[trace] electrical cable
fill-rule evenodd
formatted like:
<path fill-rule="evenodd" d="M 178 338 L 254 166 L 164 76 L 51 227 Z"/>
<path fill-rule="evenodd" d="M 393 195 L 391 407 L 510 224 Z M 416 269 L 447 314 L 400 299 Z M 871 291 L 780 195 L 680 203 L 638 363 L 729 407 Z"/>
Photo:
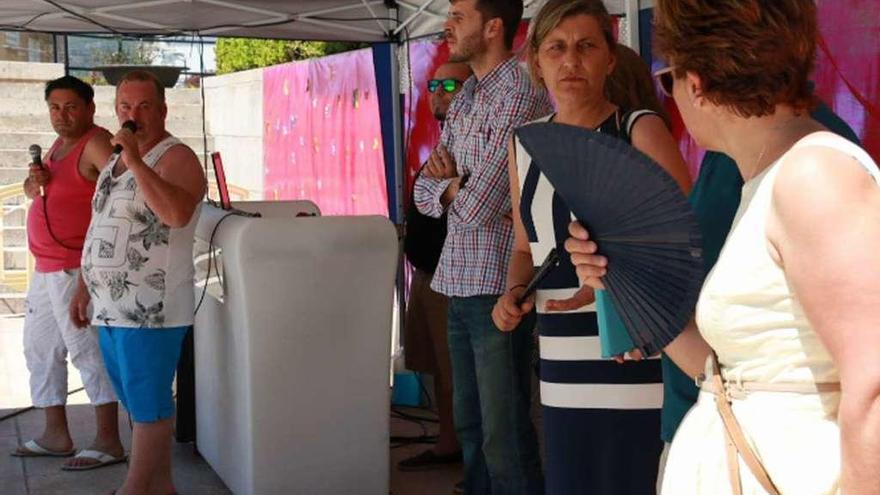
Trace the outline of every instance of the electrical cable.
<path fill-rule="evenodd" d="M 48 233 L 53 240 L 62 247 L 69 250 L 76 251 L 80 251 L 84 248 L 83 244 L 78 247 L 73 247 L 60 240 L 55 234 L 51 226 L 48 213 L 48 196 L 44 194 L 42 198 L 44 218 L 46 223 Z"/>
<path fill-rule="evenodd" d="M 436 437 L 403 437 L 391 436 L 390 439 L 390 449 L 392 450 L 406 446 L 416 444 L 436 444 L 437 442 Z"/>
<path fill-rule="evenodd" d="M 391 409 L 392 418 L 400 419 L 406 421 L 418 424 L 422 431 L 421 435 L 411 436 L 403 436 L 391 435 L 390 440 L 392 449 L 401 447 L 406 445 L 417 444 L 436 444 L 438 440 L 438 435 L 430 435 L 425 422 L 437 423 L 437 420 L 421 416 L 412 415 L 392 406 Z"/>
<path fill-rule="evenodd" d="M 439 419 L 437 417 L 429 416 L 425 416 L 412 414 L 403 411 L 396 407 L 392 406 L 392 413 L 398 415 L 402 419 L 419 422 L 422 421 L 432 423 L 438 423 Z M 423 408 L 414 407 L 414 409 L 421 409 Z M 434 412 L 429 410 L 429 412 Z"/>
<path fill-rule="evenodd" d="M 0 422 L 7 420 L 22 414 L 30 411 L 36 409 L 34 405 L 27 407 L 14 411 L 1 417 L 0 418 Z M 68 392 L 68 396 L 84 390 L 84 386 L 79 388 Z"/>
<path fill-rule="evenodd" d="M 210 277 L 212 265 L 214 249 L 214 238 L 219 228 L 223 221 L 232 216 L 236 216 L 239 214 L 234 211 L 232 211 L 227 213 L 222 217 L 220 219 L 214 227 L 209 238 L 208 253 L 208 264 L 205 279 L 205 283 L 198 303 L 194 311 L 194 316 L 197 314 L 204 301 L 207 291 L 208 284 Z M 219 270 L 215 268 L 218 278 L 220 275 Z"/>
<path fill-rule="evenodd" d="M 433 402 L 430 395 L 427 390 L 425 386 L 420 373 L 415 373 L 416 380 L 420 387 L 420 391 L 424 394 L 427 404 L 424 408 L 430 411 L 433 411 Z"/>
<path fill-rule="evenodd" d="M 395 441 L 413 441 L 413 439 L 426 439 L 430 437 L 427 427 L 424 422 L 417 419 L 411 417 L 405 413 L 398 411 L 393 406 L 391 410 L 393 418 L 395 414 L 400 419 L 414 423 L 418 425 L 422 429 L 422 434 L 418 436 L 414 437 L 407 437 L 399 436 L 395 437 Z"/>
<path fill-rule="evenodd" d="M 207 193 L 208 162 L 207 141 L 206 118 L 206 107 L 204 83 L 205 68 L 204 59 L 204 43 L 203 38 L 199 33 L 199 52 L 200 72 L 199 81 L 201 104 L 202 129 L 203 153 L 203 162 L 206 192 Z"/>
<path fill-rule="evenodd" d="M 249 24 L 244 24 L 230 23 L 213 25 L 197 29 L 196 32 L 201 32 L 222 29 L 238 28 L 247 29 L 263 27 L 270 27 L 293 23 L 302 21 L 298 18 L 291 18 L 278 21 L 269 21 L 261 23 Z M 371 17 L 343 18 L 319 16 L 308 16 L 303 19 L 311 19 L 320 21 L 337 22 L 364 22 L 382 20 L 395 22 L 400 25 L 399 19 L 387 17 Z M 349 40 L 353 42 L 358 40 Z"/>
<path fill-rule="evenodd" d="M 363 22 L 379 20 L 380 21 L 389 21 L 397 23 L 398 27 L 401 23 L 400 20 L 396 18 L 378 16 L 380 17 L 367 17 L 345 18 L 334 17 L 320 16 L 309 16 L 305 19 L 311 19 L 327 21 L 334 22 Z"/>
<path fill-rule="evenodd" d="M 39 14 L 38 14 L 33 17 L 20 26 L 17 26 L 21 29 L 26 29 L 28 25 L 29 25 L 38 19 L 44 16 L 49 14 L 49 12 L 44 12 Z"/>

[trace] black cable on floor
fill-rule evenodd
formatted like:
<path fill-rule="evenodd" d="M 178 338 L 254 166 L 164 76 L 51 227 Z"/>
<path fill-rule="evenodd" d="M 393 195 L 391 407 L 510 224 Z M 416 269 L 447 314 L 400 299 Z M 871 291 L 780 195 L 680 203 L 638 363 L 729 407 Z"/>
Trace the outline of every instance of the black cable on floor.
<path fill-rule="evenodd" d="M 390 439 L 390 449 L 394 449 L 410 445 L 419 444 L 427 444 L 432 445 L 437 443 L 437 436 L 423 436 L 415 437 L 393 436 Z"/>
<path fill-rule="evenodd" d="M 411 436 L 407 436 L 393 435 L 390 437 L 391 449 L 393 449 L 408 445 L 417 444 L 436 444 L 438 440 L 438 435 L 429 435 L 426 423 L 437 423 L 438 419 L 434 418 L 410 414 L 392 406 L 391 409 L 391 414 L 393 418 L 399 419 L 417 424 L 422 430 L 421 435 Z"/>
<path fill-rule="evenodd" d="M 431 416 L 424 416 L 412 414 L 400 410 L 392 406 L 391 410 L 392 414 L 402 419 L 415 422 L 420 422 L 439 423 L 439 419 L 435 417 Z"/>
<path fill-rule="evenodd" d="M 22 414 L 30 411 L 36 409 L 34 405 L 21 409 L 0 417 L 0 422 L 7 420 Z M 84 390 L 84 386 L 77 389 L 68 392 L 68 396 L 73 394 Z"/>

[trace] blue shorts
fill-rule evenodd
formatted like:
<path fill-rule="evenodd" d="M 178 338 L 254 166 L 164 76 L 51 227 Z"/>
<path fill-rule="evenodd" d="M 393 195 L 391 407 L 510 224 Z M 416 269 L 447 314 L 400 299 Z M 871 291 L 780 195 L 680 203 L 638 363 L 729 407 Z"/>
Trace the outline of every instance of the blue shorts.
<path fill-rule="evenodd" d="M 99 326 L 99 343 L 110 380 L 118 397 L 135 422 L 144 423 L 156 422 L 172 417 L 174 413 L 172 385 L 181 352 L 182 343 L 191 326 L 159 329 L 147 329 Z"/>

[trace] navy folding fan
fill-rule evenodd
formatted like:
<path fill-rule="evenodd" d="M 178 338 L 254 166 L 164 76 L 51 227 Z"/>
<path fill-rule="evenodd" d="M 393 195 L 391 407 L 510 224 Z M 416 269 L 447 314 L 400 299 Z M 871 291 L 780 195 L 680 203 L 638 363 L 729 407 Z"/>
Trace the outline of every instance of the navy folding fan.
<path fill-rule="evenodd" d="M 516 133 L 522 145 L 574 215 L 589 231 L 601 254 L 608 258 L 608 267 L 603 282 L 634 344 L 646 355 L 654 355 L 679 335 L 692 316 L 704 276 L 701 235 L 695 214 L 674 179 L 654 161 L 620 139 L 583 128 L 553 123 L 537 123 L 521 127 Z"/>

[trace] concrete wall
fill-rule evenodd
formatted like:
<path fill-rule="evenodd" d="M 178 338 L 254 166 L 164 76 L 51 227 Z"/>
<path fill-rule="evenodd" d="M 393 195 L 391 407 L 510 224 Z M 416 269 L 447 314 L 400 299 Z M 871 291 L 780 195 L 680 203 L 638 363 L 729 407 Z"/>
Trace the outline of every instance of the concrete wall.
<path fill-rule="evenodd" d="M 247 198 L 254 200 L 262 199 L 263 183 L 263 109 L 262 69 L 205 78 L 207 152 L 221 151 L 230 188 L 239 187 L 247 190 Z M 50 125 L 43 95 L 45 81 L 63 76 L 65 67 L 61 64 L 0 61 L 0 185 L 21 182 L 26 175 L 27 147 L 34 142 L 47 150 L 56 136 Z M 201 157 L 203 148 L 201 95 L 199 89 L 187 88 L 170 88 L 165 91 L 169 110 L 167 122 L 168 131 L 180 138 Z M 96 123 L 114 131 L 119 127 L 114 111 L 115 88 L 110 86 L 95 86 Z M 213 179 L 209 166 L 209 179 Z M 233 193 L 234 199 L 241 196 Z"/>
<path fill-rule="evenodd" d="M 256 69 L 206 78 L 204 84 L 208 133 L 213 138 L 214 150 L 221 151 L 228 184 L 248 189 L 250 199 L 263 199 L 264 172 L 263 161 L 263 69 Z"/>
<path fill-rule="evenodd" d="M 50 123 L 44 96 L 44 86 L 46 81 L 63 76 L 65 67 L 61 64 L 15 62 L 0 61 L 0 186 L 21 184 L 26 177 L 29 160 L 27 149 L 32 144 L 39 144 L 46 152 L 57 137 Z M 167 130 L 187 143 L 201 158 L 203 145 L 202 128 L 202 110 L 200 90 L 188 88 L 166 89 L 166 98 L 169 109 Z M 24 196 L 8 199 L 3 206 L 5 213 L 0 220 L 0 262 L 6 273 L 23 273 L 27 265 L 27 254 L 24 228 L 25 224 Z M 115 88 L 110 86 L 95 86 L 96 123 L 115 132 L 119 125 L 114 110 Z M 21 312 L 24 293 L 17 288 L 4 283 L 0 275 L 0 315 L 8 310 L 4 300 L 15 314 Z M 210 134 L 206 145 L 209 151 L 214 148 Z"/>
<path fill-rule="evenodd" d="M 23 181 L 27 173 L 27 147 L 33 143 L 40 144 L 46 151 L 56 137 L 49 120 L 48 112 L 44 99 L 44 82 L 64 75 L 64 67 L 60 64 L 41 64 L 10 62 L 0 62 L 0 185 Z M 203 147 L 201 97 L 199 90 L 190 88 L 170 88 L 165 91 L 169 111 L 166 123 L 169 132 L 180 138 L 201 156 Z M 120 127 L 114 109 L 115 88 L 111 86 L 95 86 L 96 123 L 114 132 Z M 212 150 L 212 143 L 209 134 L 207 149 Z"/>
<path fill-rule="evenodd" d="M 64 64 L 9 61 L 2 60 L 0 63 L 0 80 L 8 82 L 14 81 L 21 82 L 42 82 L 60 77 L 64 75 Z"/>
<path fill-rule="evenodd" d="M 205 78 L 207 151 L 221 151 L 230 187 L 245 188 L 249 199 L 263 199 L 262 68 L 228 75 Z M 28 144 L 37 143 L 47 150 L 56 137 L 50 125 L 43 95 L 44 82 L 64 75 L 63 64 L 0 61 L 0 185 L 23 181 L 26 174 L 27 153 Z M 169 111 L 167 122 L 168 130 L 194 149 L 201 159 L 203 150 L 201 95 L 199 89 L 185 88 L 173 88 L 165 90 Z M 113 106 L 115 90 L 112 86 L 95 86 L 96 122 L 112 131 L 119 128 Z M 213 180 L 211 171 L 208 177 Z"/>

